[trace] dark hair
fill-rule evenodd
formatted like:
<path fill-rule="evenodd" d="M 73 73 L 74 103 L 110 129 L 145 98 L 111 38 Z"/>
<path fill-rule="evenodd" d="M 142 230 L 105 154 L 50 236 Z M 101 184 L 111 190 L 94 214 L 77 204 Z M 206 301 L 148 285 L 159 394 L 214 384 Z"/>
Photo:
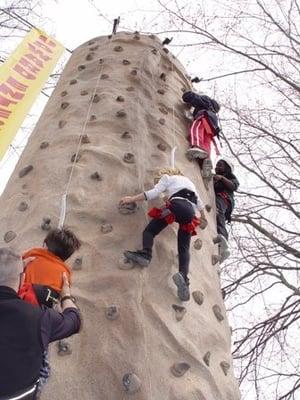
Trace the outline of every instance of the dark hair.
<path fill-rule="evenodd" d="M 79 249 L 81 245 L 80 241 L 71 230 L 67 229 L 52 229 L 47 235 L 44 241 L 46 243 L 48 250 L 64 261 L 68 259 L 75 251 Z"/>

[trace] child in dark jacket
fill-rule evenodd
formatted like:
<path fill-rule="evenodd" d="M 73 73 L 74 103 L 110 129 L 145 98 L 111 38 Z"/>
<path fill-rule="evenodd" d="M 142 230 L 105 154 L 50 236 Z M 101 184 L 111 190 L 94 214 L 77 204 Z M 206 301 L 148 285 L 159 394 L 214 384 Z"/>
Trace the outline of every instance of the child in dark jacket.
<path fill-rule="evenodd" d="M 218 235 L 217 240 L 220 244 L 220 250 L 221 262 L 228 258 L 230 254 L 227 241 L 228 239 L 228 233 L 226 227 L 226 221 L 230 222 L 231 216 L 234 206 L 234 192 L 239 187 L 239 183 L 236 177 L 233 173 L 233 166 L 228 160 L 220 159 L 217 163 L 215 169 L 216 174 L 214 176 L 214 188 L 216 201 L 217 217 L 217 229 Z"/>
<path fill-rule="evenodd" d="M 42 306 L 53 307 L 58 300 L 63 284 L 62 276 L 64 272 L 69 283 L 71 280 L 71 272 L 65 262 L 74 252 L 80 248 L 81 244 L 73 232 L 67 229 L 52 229 L 47 235 L 44 241 L 44 247 L 31 249 L 25 252 L 22 257 L 25 265 L 23 275 L 18 294 L 23 300 L 37 306 Z M 43 353 L 43 361 L 40 373 L 38 392 L 40 393 L 42 386 L 44 386 L 48 379 L 50 374 L 50 366 L 48 360 L 48 350 Z"/>
<path fill-rule="evenodd" d="M 190 129 L 190 141 L 191 147 L 186 154 L 188 159 L 192 160 L 196 158 L 201 159 L 205 159 L 210 157 L 211 149 L 211 143 L 213 142 L 218 153 L 216 144 L 214 140 L 214 136 L 218 136 L 220 129 L 217 114 L 220 109 L 220 107 L 217 101 L 205 95 L 200 95 L 191 91 L 186 91 L 182 97 L 183 101 L 193 107 L 194 107 L 193 116 L 193 122 Z"/>
<path fill-rule="evenodd" d="M 152 219 L 143 232 L 143 249 L 136 251 L 125 251 L 124 254 L 126 258 L 143 266 L 148 266 L 152 258 L 152 249 L 155 236 L 157 235 L 171 223 L 176 222 L 179 224 L 177 245 L 178 243 L 179 272 L 173 275 L 173 281 L 177 287 L 178 297 L 183 301 L 188 301 L 190 297 L 188 276 L 189 270 L 190 255 L 189 250 L 190 246 L 191 236 L 196 234 L 195 229 L 200 223 L 199 219 L 196 215 L 196 209 L 200 213 L 202 222 L 205 222 L 204 210 L 204 206 L 198 193 L 193 183 L 176 168 L 165 168 L 159 171 L 155 181 L 157 182 L 153 189 L 146 191 L 135 196 L 127 196 L 121 199 L 121 205 L 144 200 L 148 201 L 157 198 L 162 193 L 166 193 L 168 200 L 164 207 L 151 209 L 148 214 Z"/>

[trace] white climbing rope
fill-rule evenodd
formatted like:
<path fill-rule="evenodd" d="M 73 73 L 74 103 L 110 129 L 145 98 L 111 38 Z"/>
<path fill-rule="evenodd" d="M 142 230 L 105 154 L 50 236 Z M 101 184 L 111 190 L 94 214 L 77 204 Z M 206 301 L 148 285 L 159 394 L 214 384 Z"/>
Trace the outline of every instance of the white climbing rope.
<path fill-rule="evenodd" d="M 176 146 L 172 148 L 171 155 L 171 168 L 173 168 L 174 170 L 175 166 L 175 155 L 177 147 L 178 146 Z"/>
<path fill-rule="evenodd" d="M 75 155 L 73 158 L 72 165 L 69 177 L 67 183 L 65 192 L 62 196 L 61 200 L 60 215 L 58 226 L 59 229 L 63 228 L 66 216 L 67 208 L 67 198 L 73 175 L 74 170 L 82 143 L 82 139 L 85 133 L 89 117 L 93 102 L 94 97 L 97 91 L 104 64 L 105 63 L 101 63 L 94 90 L 89 103 L 88 109 L 85 120 L 79 139 Z M 112 41 L 112 39 L 109 39 L 109 43 L 106 49 L 109 49 Z"/>

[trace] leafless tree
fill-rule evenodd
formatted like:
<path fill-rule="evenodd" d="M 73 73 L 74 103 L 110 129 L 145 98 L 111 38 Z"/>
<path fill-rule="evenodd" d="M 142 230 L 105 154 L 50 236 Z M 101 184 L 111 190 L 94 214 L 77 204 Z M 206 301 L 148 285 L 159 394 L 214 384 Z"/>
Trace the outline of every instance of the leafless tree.
<path fill-rule="evenodd" d="M 234 356 L 238 370 L 244 400 L 251 384 L 250 398 L 262 399 L 295 400 L 300 390 L 300 366 L 297 348 L 300 310 L 299 267 L 300 250 L 299 245 L 300 202 L 299 198 L 300 172 L 299 142 L 300 94 L 299 72 L 300 68 L 300 4 L 295 0 L 262 0 L 231 2 L 216 1 L 209 2 L 158 1 L 170 25 L 157 33 L 174 34 L 176 44 L 186 50 L 187 43 L 198 49 L 199 69 L 201 90 L 210 89 L 223 105 L 223 140 L 226 144 L 227 151 L 236 161 L 238 174 L 242 184 L 238 194 L 231 232 L 234 250 L 232 256 L 222 270 L 222 282 L 227 304 L 233 323 Z"/>

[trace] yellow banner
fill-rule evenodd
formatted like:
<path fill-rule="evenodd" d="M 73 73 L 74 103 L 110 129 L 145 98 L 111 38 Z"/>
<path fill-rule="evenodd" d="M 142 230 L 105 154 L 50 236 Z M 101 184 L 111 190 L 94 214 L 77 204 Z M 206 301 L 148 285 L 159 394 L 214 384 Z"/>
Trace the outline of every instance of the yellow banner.
<path fill-rule="evenodd" d="M 6 151 L 21 125 L 56 64 L 65 49 L 61 44 L 42 31 L 33 28 L 26 36 L 22 42 L 12 54 L 6 62 L 0 66 L 0 160 L 2 159 Z"/>

